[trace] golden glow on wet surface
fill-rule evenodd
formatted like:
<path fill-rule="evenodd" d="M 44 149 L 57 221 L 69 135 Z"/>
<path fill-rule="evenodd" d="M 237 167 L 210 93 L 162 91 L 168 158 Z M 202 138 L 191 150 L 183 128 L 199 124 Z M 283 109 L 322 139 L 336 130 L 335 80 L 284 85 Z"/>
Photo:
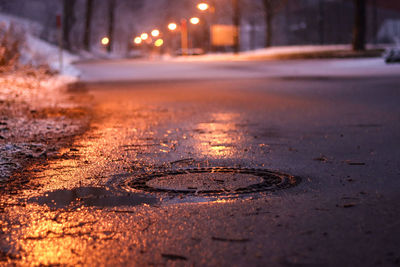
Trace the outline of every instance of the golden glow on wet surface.
<path fill-rule="evenodd" d="M 160 246 L 166 251 L 158 251 L 160 237 L 165 240 L 175 240 L 185 228 L 190 229 L 195 222 L 187 223 L 192 216 L 191 212 L 186 212 L 185 219 L 179 219 L 171 224 L 172 217 L 165 210 L 175 214 L 176 218 L 182 217 L 181 204 L 190 209 L 194 207 L 193 215 L 197 212 L 197 202 L 185 204 L 178 197 L 174 200 L 181 205 L 172 204 L 164 208 L 154 207 L 154 202 L 131 202 L 121 198 L 104 200 L 116 202 L 111 205 L 89 205 L 93 199 L 104 199 L 104 193 L 96 195 L 93 188 L 105 188 L 105 184 L 113 190 L 119 186 L 120 177 L 113 175 L 149 172 L 162 168 L 208 166 L 209 162 L 220 159 L 229 160 L 243 156 L 243 146 L 248 137 L 246 127 L 240 126 L 244 120 L 239 112 L 229 110 L 224 93 L 215 100 L 223 104 L 226 108 L 196 108 L 196 104 L 209 101 L 209 93 L 200 90 L 192 94 L 185 95 L 186 86 L 182 86 L 182 90 L 166 91 L 162 88 L 154 89 L 155 84 L 136 90 L 122 90 L 115 94 L 100 91 L 96 92 L 95 118 L 90 131 L 76 141 L 72 149 L 59 150 L 59 158 L 49 162 L 45 166 L 32 166 L 32 176 L 37 175 L 31 182 L 39 186 L 23 191 L 20 195 L 25 206 L 19 206 L 6 214 L 15 225 L 22 225 L 10 235 L 12 245 L 20 249 L 23 263 L 49 265 L 53 264 L 80 265 L 80 263 L 100 264 L 105 257 L 111 262 L 119 262 L 116 258 L 121 254 L 130 264 L 146 254 L 148 246 L 156 247 L 157 255 L 168 252 L 170 245 L 165 244 Z M 208 217 L 207 209 L 215 206 L 232 204 L 236 201 L 212 199 L 202 204 L 205 210 L 200 218 Z M 39 201 L 28 201 L 41 196 L 44 204 L 38 205 Z M 61 194 L 66 198 L 64 204 L 55 197 Z M 159 257 L 155 265 L 163 264 L 163 259 Z M 52 197 L 58 205 L 52 206 Z M 258 182 L 248 179 L 249 184 Z M 84 194 L 82 190 L 91 189 Z M 145 263 L 153 260 L 149 258 Z"/>
<path fill-rule="evenodd" d="M 71 262 L 71 258 L 75 257 L 73 250 L 82 250 L 83 243 L 78 239 L 70 236 L 64 231 L 68 224 L 64 221 L 57 222 L 52 220 L 38 220 L 32 222 L 26 230 L 28 231 L 24 235 L 26 242 L 22 248 L 31 252 L 27 255 L 26 261 L 31 262 L 39 262 L 44 265 L 59 264 L 67 264 Z"/>
<path fill-rule="evenodd" d="M 239 114 L 233 113 L 213 113 L 211 116 L 211 122 L 205 122 L 197 124 L 196 129 L 196 134 L 194 137 L 196 150 L 205 156 L 216 157 L 228 157 L 233 156 L 237 149 L 243 141 L 243 137 L 236 126 L 240 117 Z"/>

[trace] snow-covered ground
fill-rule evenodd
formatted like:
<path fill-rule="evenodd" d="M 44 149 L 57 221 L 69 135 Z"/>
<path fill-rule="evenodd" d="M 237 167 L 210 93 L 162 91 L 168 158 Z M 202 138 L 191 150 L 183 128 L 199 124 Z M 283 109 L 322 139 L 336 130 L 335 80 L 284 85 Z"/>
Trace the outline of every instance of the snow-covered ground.
<path fill-rule="evenodd" d="M 30 34 L 26 34 L 26 46 L 23 52 L 23 63 L 31 63 L 35 66 L 46 64 L 53 70 L 60 71 L 60 52 L 59 48 L 44 41 Z M 61 73 L 64 80 L 66 76 L 70 78 L 78 77 L 80 73 L 72 64 L 73 62 L 78 60 L 80 58 L 65 51 L 63 51 L 62 56 L 62 64 Z"/>
<path fill-rule="evenodd" d="M 0 188 L 2 182 L 7 181 L 11 176 L 13 172 L 21 168 L 27 161 L 37 158 L 45 158 L 57 153 L 57 142 L 75 135 L 85 126 L 85 109 L 81 104 L 77 104 L 69 95 L 64 92 L 66 88 L 65 84 L 74 79 L 67 76 L 53 76 L 47 73 L 46 69 L 37 69 L 27 68 L 10 74 L 0 75 Z"/>
<path fill-rule="evenodd" d="M 30 64 L 34 66 L 48 65 L 53 70 L 60 71 L 60 51 L 58 47 L 42 40 L 38 36 L 42 27 L 41 25 L 28 20 L 0 13 L 0 25 L 4 25 L 8 27 L 12 25 L 20 30 L 24 32 L 25 38 L 22 48 L 20 60 L 22 64 Z M 62 76 L 77 77 L 79 76 L 79 72 L 72 64 L 73 62 L 79 60 L 78 56 L 73 55 L 66 51 L 62 51 L 62 59 L 63 65 L 61 71 Z"/>
<path fill-rule="evenodd" d="M 71 63 L 79 58 L 69 53 L 63 51 L 63 67 L 60 75 L 53 75 L 47 71 L 49 66 L 52 71 L 60 71 L 59 51 L 57 47 L 46 42 L 37 37 L 42 27 L 30 21 L 6 15 L 0 13 L 0 24 L 4 27 L 11 25 L 24 33 L 24 40 L 20 51 L 21 55 L 20 61 L 21 65 L 15 70 L 0 74 L 0 187 L 2 182 L 7 181 L 12 174 L 32 158 L 46 157 L 54 153 L 54 144 L 51 144 L 50 139 L 67 137 L 76 134 L 82 126 L 81 122 L 70 116 L 73 112 L 79 111 L 79 107 L 64 94 L 65 89 L 67 84 L 77 80 L 79 72 Z"/>

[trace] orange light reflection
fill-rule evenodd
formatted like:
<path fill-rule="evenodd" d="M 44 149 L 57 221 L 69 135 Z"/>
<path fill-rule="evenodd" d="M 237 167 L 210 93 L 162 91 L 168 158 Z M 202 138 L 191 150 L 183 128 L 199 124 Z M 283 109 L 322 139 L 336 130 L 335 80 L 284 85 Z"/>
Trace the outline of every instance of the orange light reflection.
<path fill-rule="evenodd" d="M 236 127 L 239 114 L 233 113 L 216 113 L 212 115 L 212 122 L 202 123 L 198 124 L 196 131 L 198 133 L 194 137 L 196 141 L 195 147 L 201 154 L 211 156 L 217 157 L 221 157 L 232 156 L 236 152 L 237 146 L 241 143 L 243 138 Z"/>

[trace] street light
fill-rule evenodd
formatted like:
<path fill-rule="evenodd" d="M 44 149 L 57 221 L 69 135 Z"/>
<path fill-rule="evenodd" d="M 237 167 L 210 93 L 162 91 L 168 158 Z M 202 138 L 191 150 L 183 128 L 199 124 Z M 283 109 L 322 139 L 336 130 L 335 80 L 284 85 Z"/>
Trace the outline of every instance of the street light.
<path fill-rule="evenodd" d="M 162 46 L 164 42 L 163 39 L 159 39 L 155 41 L 154 45 L 157 47 L 161 47 Z"/>
<path fill-rule="evenodd" d="M 147 40 L 149 36 L 148 35 L 147 33 L 142 33 L 140 37 L 141 37 L 142 40 Z"/>
<path fill-rule="evenodd" d="M 190 20 L 190 23 L 195 25 L 200 23 L 200 19 L 196 17 L 192 17 Z"/>
<path fill-rule="evenodd" d="M 137 37 L 134 39 L 134 43 L 138 45 L 142 43 L 142 38 L 141 37 Z"/>
<path fill-rule="evenodd" d="M 158 37 L 160 35 L 160 31 L 156 29 L 152 31 L 151 34 L 153 37 Z"/>
<path fill-rule="evenodd" d="M 168 29 L 172 31 L 176 30 L 177 28 L 177 24 L 175 23 L 171 23 L 168 25 Z"/>
<path fill-rule="evenodd" d="M 101 39 L 101 43 L 104 47 L 105 46 L 109 45 L 110 41 L 108 37 L 104 37 Z"/>
<path fill-rule="evenodd" d="M 179 30 L 181 35 L 181 48 L 183 56 L 188 54 L 188 23 L 186 19 L 181 19 Z M 178 25 L 177 24 L 172 22 L 168 24 L 168 28 L 170 31 L 174 31 L 178 29 Z M 193 17 L 189 19 L 189 21 L 191 24 L 196 25 L 200 23 L 200 19 L 197 17 Z"/>
<path fill-rule="evenodd" d="M 202 2 L 197 5 L 197 9 L 198 9 L 203 12 L 201 19 L 204 20 L 203 26 L 204 24 L 204 36 L 209 36 L 204 39 L 204 46 L 205 52 L 207 49 L 211 50 L 211 45 L 212 47 L 211 40 L 212 39 L 211 37 L 212 29 L 213 19 L 210 15 L 215 13 L 215 7 L 214 5 L 210 5 L 204 2 Z M 206 18 L 204 12 L 208 11 L 209 15 L 207 17 L 209 18 Z M 207 41 L 205 40 L 208 39 Z M 207 44 L 208 41 L 208 46 Z M 208 20 L 208 24 L 207 22 Z"/>
<path fill-rule="evenodd" d="M 206 3 L 199 3 L 197 6 L 198 9 L 202 11 L 205 11 L 209 9 L 209 5 Z"/>

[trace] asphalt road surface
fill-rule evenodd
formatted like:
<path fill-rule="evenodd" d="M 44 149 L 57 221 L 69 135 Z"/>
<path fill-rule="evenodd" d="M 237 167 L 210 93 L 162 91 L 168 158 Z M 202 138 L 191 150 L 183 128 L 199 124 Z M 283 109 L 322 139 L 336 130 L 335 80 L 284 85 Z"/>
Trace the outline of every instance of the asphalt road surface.
<path fill-rule="evenodd" d="M 379 59 L 357 60 L 336 60 L 257 62 L 146 62 L 128 61 L 80 63 L 84 84 L 74 89 L 75 94 L 93 97 L 93 118 L 90 130 L 75 141 L 73 148 L 61 151 L 58 159 L 31 166 L 31 180 L 24 189 L 4 197 L 2 201 L 7 204 L 1 211 L 0 265 L 128 266 L 142 265 L 171 266 L 398 266 L 400 262 L 400 65 L 387 66 Z"/>

